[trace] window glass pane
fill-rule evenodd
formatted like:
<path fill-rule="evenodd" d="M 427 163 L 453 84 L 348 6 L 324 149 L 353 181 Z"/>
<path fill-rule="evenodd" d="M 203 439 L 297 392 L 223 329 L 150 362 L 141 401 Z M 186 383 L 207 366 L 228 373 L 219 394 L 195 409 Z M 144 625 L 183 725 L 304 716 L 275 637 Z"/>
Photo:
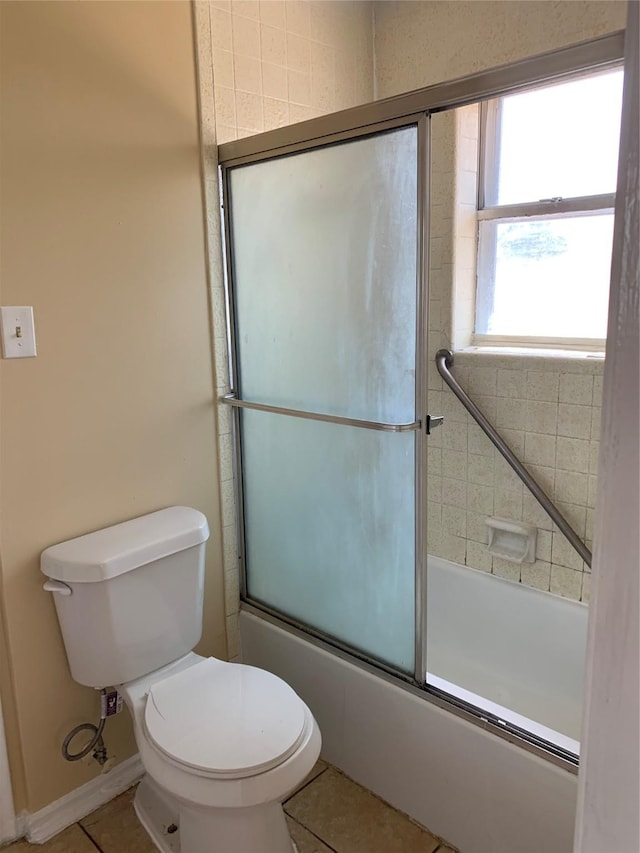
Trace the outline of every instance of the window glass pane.
<path fill-rule="evenodd" d="M 497 136 L 497 187 L 487 187 L 487 203 L 492 205 L 527 202 L 560 196 L 566 198 L 615 192 L 616 182 L 623 74 L 621 69 L 502 98 Z"/>
<path fill-rule="evenodd" d="M 477 333 L 503 336 L 606 338 L 607 314 L 614 216 L 610 213 L 548 219 L 530 219 L 508 222 L 496 220 L 485 221 L 480 224 L 480 266 L 481 272 L 477 312 Z"/>

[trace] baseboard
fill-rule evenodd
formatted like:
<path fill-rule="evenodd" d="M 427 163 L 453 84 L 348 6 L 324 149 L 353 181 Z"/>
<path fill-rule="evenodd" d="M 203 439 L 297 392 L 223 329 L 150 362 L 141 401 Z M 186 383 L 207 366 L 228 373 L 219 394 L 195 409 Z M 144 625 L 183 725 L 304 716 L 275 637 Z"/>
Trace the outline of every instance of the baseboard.
<path fill-rule="evenodd" d="M 140 756 L 136 754 L 123 762 L 107 773 L 97 777 L 35 813 L 20 815 L 17 820 L 18 828 L 21 834 L 26 836 L 29 842 L 42 844 L 72 824 L 78 821 L 128 788 L 141 778 L 144 772 Z"/>

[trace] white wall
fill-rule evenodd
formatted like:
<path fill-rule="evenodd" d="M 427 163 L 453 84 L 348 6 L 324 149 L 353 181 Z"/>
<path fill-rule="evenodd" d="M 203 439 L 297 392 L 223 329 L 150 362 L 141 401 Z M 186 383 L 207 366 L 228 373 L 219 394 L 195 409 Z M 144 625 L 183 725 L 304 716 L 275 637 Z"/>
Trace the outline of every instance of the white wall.
<path fill-rule="evenodd" d="M 585 694 L 584 749 L 579 782 L 579 800 L 575 850 L 581 853 L 636 853 L 640 848 L 640 831 L 638 809 L 640 798 L 640 742 L 639 529 L 640 341 L 639 325 L 640 303 L 640 164 L 638 139 L 640 84 L 639 48 L 640 6 L 635 2 L 630 4 L 626 46 L 626 82 L 617 201 L 608 337 L 609 344 L 604 377 L 603 422 L 603 450 L 600 462 L 595 537 L 594 590 L 589 619 L 587 684 Z"/>

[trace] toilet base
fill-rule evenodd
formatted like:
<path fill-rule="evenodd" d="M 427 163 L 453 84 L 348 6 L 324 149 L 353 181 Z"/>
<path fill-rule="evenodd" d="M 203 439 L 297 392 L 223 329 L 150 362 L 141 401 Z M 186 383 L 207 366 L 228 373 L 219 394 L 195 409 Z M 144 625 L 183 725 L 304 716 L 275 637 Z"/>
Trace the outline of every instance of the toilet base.
<path fill-rule="evenodd" d="M 179 811 L 174 800 L 167 794 L 146 774 L 138 786 L 134 800 L 134 808 L 138 819 L 157 848 L 163 853 L 181 853 L 181 847 L 179 825 Z"/>
<path fill-rule="evenodd" d="M 290 836 L 281 804 L 276 802 L 247 808 L 206 809 L 177 802 L 150 778 L 147 773 L 138 787 L 134 801 L 134 807 L 139 820 L 153 842 L 161 853 L 250 853 L 297 853 L 297 848 Z"/>

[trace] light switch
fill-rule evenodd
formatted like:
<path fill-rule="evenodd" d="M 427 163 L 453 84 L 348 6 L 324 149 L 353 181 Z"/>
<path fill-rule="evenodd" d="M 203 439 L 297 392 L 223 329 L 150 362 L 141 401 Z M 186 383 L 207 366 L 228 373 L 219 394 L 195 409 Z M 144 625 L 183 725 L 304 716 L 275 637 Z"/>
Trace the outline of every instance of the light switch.
<path fill-rule="evenodd" d="M 0 314 L 2 338 L 2 349 L 4 358 L 36 357 L 36 348 L 33 309 L 31 306 L 10 306 L 0 308 Z"/>

